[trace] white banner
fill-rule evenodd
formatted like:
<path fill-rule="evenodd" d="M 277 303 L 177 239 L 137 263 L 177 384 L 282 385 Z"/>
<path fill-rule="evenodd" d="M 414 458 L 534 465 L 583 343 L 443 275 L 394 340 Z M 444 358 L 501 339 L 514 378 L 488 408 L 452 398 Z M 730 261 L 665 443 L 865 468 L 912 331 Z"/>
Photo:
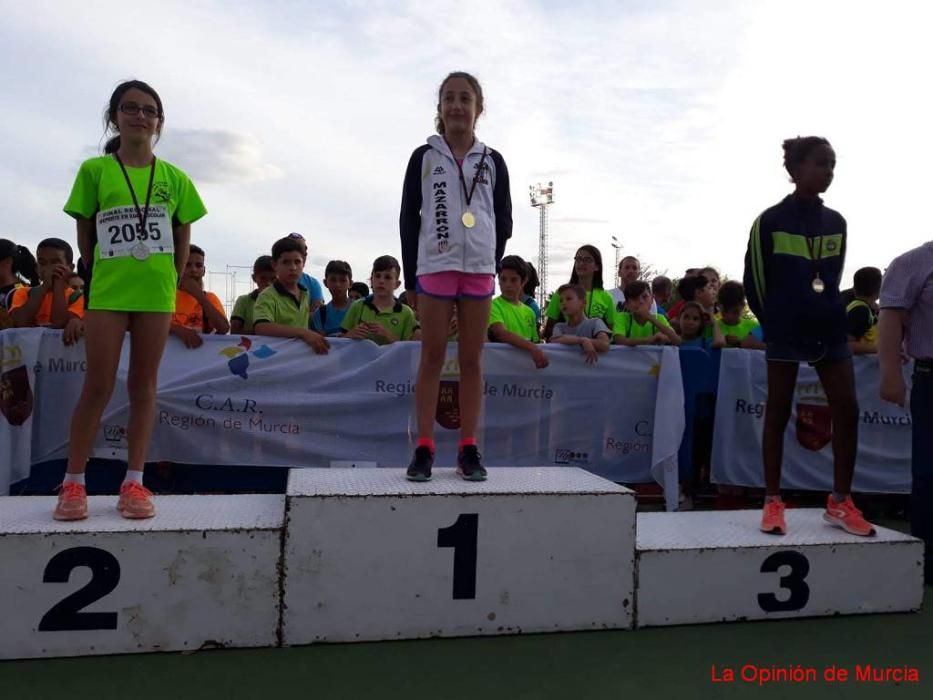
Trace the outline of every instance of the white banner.
<path fill-rule="evenodd" d="M 420 343 L 398 343 L 380 348 L 371 342 L 331 339 L 331 353 L 318 357 L 302 342 L 252 336 L 205 336 L 201 348 L 190 350 L 171 337 L 160 368 L 155 432 L 148 459 L 193 464 L 320 467 L 348 465 L 406 467 L 416 438 L 413 395 Z M 546 346 L 551 363 L 547 369 L 536 370 L 528 354 L 502 344 L 488 344 L 484 351 L 485 388 L 483 414 L 478 437 L 485 463 L 491 466 L 576 465 L 615 481 L 638 483 L 673 475 L 668 496 L 676 499 L 676 457 L 684 426 L 682 378 L 676 348 L 614 348 L 593 366 L 586 365 L 578 348 Z M 19 426 L 17 439 L 0 446 L 5 457 L 8 443 L 22 449 L 23 433 L 31 431 L 31 459 L 8 460 L 13 467 L 5 474 L 0 464 L 0 488 L 28 476 L 29 465 L 66 456 L 69 420 L 84 377 L 84 346 L 63 347 L 59 332 L 33 329 L 10 336 L 0 332 L 0 349 L 16 341 L 26 363 L 35 373 L 36 410 L 31 424 Z M 436 417 L 439 467 L 454 465 L 459 426 L 456 345 L 449 346 Z M 125 384 L 129 345 L 125 343 L 115 393 L 105 413 L 94 453 L 101 457 L 125 457 L 128 404 Z"/>
<path fill-rule="evenodd" d="M 765 403 L 767 395 L 767 371 L 763 351 L 733 350 L 722 351 L 716 410 L 712 464 L 712 480 L 718 483 L 756 487 L 764 486 L 761 450 Z M 859 407 L 858 450 L 853 491 L 878 493 L 905 493 L 911 490 L 911 419 L 909 411 L 882 401 L 879 396 L 879 368 L 876 356 L 855 356 L 854 361 L 855 378 Z M 804 364 L 800 367 L 792 414 L 785 434 L 782 482 L 783 488 L 809 490 L 831 490 L 833 470 L 831 441 L 832 435 L 831 416 L 826 398 L 814 369 Z M 909 386 L 910 366 L 905 366 L 904 373 Z"/>

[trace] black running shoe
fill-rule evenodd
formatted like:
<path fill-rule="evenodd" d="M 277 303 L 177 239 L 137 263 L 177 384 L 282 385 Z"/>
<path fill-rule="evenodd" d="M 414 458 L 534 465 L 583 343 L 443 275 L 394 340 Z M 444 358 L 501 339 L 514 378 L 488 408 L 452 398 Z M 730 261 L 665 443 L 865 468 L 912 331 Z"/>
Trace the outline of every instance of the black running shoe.
<path fill-rule="evenodd" d="M 431 472 L 434 460 L 434 456 L 430 448 L 424 446 L 416 448 L 413 458 L 406 472 L 406 478 L 411 481 L 424 482 L 431 480 Z"/>
<path fill-rule="evenodd" d="M 482 481 L 487 479 L 487 472 L 481 463 L 481 456 L 476 445 L 468 445 L 461 448 L 458 454 L 458 465 L 457 472 L 464 480 L 473 481 Z"/>

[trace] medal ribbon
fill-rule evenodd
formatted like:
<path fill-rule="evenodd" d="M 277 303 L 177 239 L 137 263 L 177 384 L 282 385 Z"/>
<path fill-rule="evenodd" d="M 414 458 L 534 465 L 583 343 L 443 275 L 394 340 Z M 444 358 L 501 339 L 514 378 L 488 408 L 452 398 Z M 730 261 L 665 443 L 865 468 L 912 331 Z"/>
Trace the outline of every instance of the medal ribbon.
<path fill-rule="evenodd" d="M 457 161 L 456 156 L 454 159 L 459 171 L 459 178 L 461 186 L 466 202 L 468 210 L 479 178 L 483 170 L 483 166 L 487 155 L 487 149 L 484 147 L 483 153 L 476 172 L 473 178 L 472 184 L 468 193 L 465 181 L 463 170 L 461 163 Z M 450 153 L 453 154 L 452 148 Z M 450 148 L 449 143 L 447 148 Z"/>
<path fill-rule="evenodd" d="M 816 241 L 817 237 L 807 237 L 806 239 L 808 250 L 812 264 L 814 279 L 820 279 L 819 260 L 816 256 Z M 823 237 L 819 236 L 819 246 L 820 256 L 822 255 L 823 241 Z"/>
<path fill-rule="evenodd" d="M 125 167 L 118 154 L 114 152 L 114 156 L 120 167 L 123 175 L 128 186 L 137 215 L 139 219 L 141 231 L 145 231 L 145 224 L 148 217 L 154 178 L 154 173 L 156 162 L 155 156 L 153 156 L 150 168 L 148 184 L 144 210 L 141 209 L 132 184 Z"/>

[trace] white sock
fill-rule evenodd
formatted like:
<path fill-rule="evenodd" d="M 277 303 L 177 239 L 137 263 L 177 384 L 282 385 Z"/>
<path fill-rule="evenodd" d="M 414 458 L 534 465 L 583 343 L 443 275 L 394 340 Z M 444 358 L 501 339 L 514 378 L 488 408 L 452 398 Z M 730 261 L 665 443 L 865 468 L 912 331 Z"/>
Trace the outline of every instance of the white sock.
<path fill-rule="evenodd" d="M 73 473 L 66 473 L 63 483 L 76 483 L 85 486 L 85 473 L 71 474 Z"/>
<path fill-rule="evenodd" d="M 144 472 L 141 470 L 128 470 L 123 483 L 135 482 L 141 485 L 143 484 L 143 476 Z"/>

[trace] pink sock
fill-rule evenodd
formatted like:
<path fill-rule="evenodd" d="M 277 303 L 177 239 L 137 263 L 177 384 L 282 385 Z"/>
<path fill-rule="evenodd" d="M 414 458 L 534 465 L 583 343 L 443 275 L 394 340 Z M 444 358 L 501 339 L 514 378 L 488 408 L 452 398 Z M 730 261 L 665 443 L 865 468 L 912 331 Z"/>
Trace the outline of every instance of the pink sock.
<path fill-rule="evenodd" d="M 416 444 L 416 448 L 421 447 L 428 447 L 432 454 L 435 452 L 435 443 L 433 439 L 429 438 L 419 438 Z"/>
<path fill-rule="evenodd" d="M 466 446 L 477 446 L 477 442 L 475 437 L 470 437 L 468 438 L 462 438 L 459 443 L 459 448 L 462 448 Z"/>

